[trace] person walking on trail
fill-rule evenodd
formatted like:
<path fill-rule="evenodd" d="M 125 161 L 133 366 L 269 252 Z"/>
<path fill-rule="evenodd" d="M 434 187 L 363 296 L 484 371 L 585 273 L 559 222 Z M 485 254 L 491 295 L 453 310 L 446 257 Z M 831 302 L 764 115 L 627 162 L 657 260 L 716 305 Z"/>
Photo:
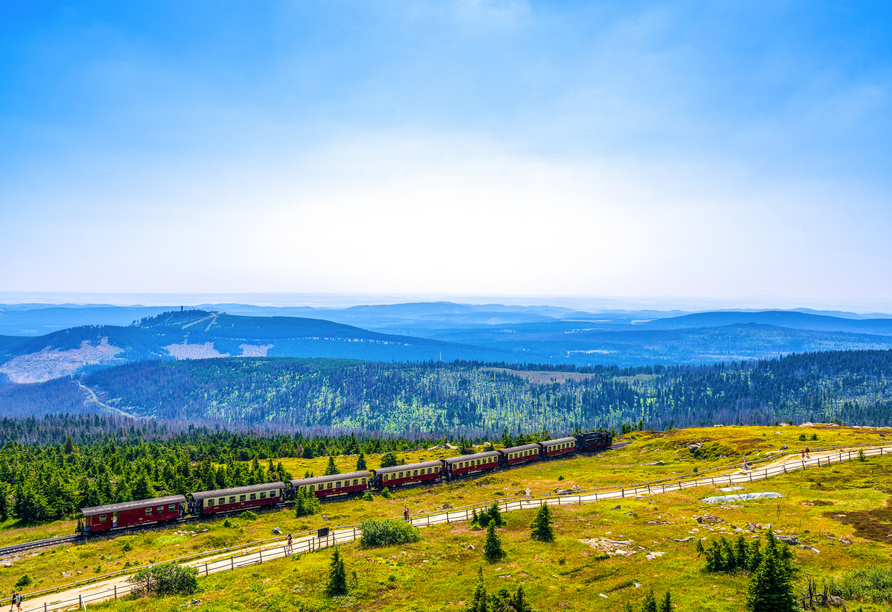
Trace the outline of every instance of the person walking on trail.
<path fill-rule="evenodd" d="M 531 492 L 528 486 L 525 491 L 526 497 L 529 501 Z"/>
<path fill-rule="evenodd" d="M 805 449 L 805 456 L 806 458 L 810 458 L 810 451 L 808 446 L 806 446 Z"/>
<path fill-rule="evenodd" d="M 10 611 L 11 612 L 13 612 L 14 609 L 17 601 L 17 593 L 14 589 L 12 596 Z"/>
<path fill-rule="evenodd" d="M 22 594 L 18 594 L 16 597 L 17 612 L 21 612 L 21 607 L 23 598 Z"/>
<path fill-rule="evenodd" d="M 408 507 L 404 505 L 404 518 L 407 522 L 408 521 L 410 520 L 409 516 L 410 516 Z"/>
<path fill-rule="evenodd" d="M 285 554 L 291 554 L 293 551 L 293 539 L 292 534 L 288 534 L 287 549 L 287 553 Z"/>

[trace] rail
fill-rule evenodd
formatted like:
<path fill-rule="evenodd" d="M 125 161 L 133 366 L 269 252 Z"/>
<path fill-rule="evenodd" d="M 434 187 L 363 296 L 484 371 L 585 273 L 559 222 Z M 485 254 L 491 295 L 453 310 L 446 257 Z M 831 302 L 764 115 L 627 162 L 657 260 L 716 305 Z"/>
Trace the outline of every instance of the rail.
<path fill-rule="evenodd" d="M 861 445 L 863 446 L 829 447 L 839 453 L 789 462 L 776 466 L 690 480 L 674 479 L 670 483 L 662 482 L 659 487 L 649 483 L 640 483 L 632 487 L 600 492 L 594 489 L 579 492 L 492 500 L 457 508 L 418 514 L 409 522 L 416 527 L 469 521 L 475 508 L 486 509 L 496 502 L 502 512 L 539 508 L 546 503 L 557 506 L 576 505 L 664 493 L 705 486 L 731 486 L 749 483 L 813 467 L 825 467 L 857 458 L 862 450 L 865 457 L 892 454 L 892 446 Z M 358 524 L 333 528 L 327 537 L 309 536 L 316 531 L 304 531 L 295 535 L 308 537 L 295 541 L 291 551 L 285 543 L 264 549 L 262 545 L 271 542 L 282 542 L 282 538 L 271 538 L 224 549 L 203 552 L 162 562 L 172 563 L 260 546 L 257 550 L 240 557 L 230 554 L 229 558 L 211 559 L 195 565 L 200 577 L 279 559 L 295 554 L 315 552 L 330 546 L 352 542 L 362 535 Z M 80 593 L 77 598 L 49 601 L 45 597 L 42 604 L 27 608 L 24 612 L 49 612 L 74 607 L 82 608 L 88 603 L 120 598 L 139 587 L 126 583 L 93 593 Z M 83 586 L 87 582 L 94 582 L 133 572 L 142 568 L 132 568 L 68 585 L 28 594 L 26 600 L 74 586 Z M 827 447 L 811 452 L 827 452 Z"/>

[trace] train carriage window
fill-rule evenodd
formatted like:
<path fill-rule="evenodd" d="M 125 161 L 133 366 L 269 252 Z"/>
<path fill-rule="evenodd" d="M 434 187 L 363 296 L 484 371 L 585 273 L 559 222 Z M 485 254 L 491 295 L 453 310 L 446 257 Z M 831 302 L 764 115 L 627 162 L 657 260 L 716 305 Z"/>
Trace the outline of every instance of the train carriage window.
<path fill-rule="evenodd" d="M 246 501 L 246 495 L 240 495 L 239 498 L 239 502 L 243 502 Z"/>
<path fill-rule="evenodd" d="M 230 496 L 229 499 L 229 503 L 231 504 L 236 502 L 236 497 L 234 496 Z"/>
<path fill-rule="evenodd" d="M 250 501 L 255 501 L 256 499 L 256 495 L 255 493 L 251 493 L 250 496 Z"/>
<path fill-rule="evenodd" d="M 366 478 L 362 478 L 361 480 L 361 484 L 365 484 L 367 483 L 367 479 Z"/>
<path fill-rule="evenodd" d="M 175 506 L 174 504 L 170 504 L 168 507 L 168 510 L 172 512 L 173 511 L 175 511 Z"/>
<path fill-rule="evenodd" d="M 266 492 L 260 492 L 259 497 L 261 499 L 265 499 L 266 497 Z"/>
<path fill-rule="evenodd" d="M 206 507 L 213 507 L 214 505 L 214 500 L 212 499 L 208 499 L 206 503 Z"/>
<path fill-rule="evenodd" d="M 163 513 L 164 511 L 164 506 L 162 505 L 157 508 L 157 512 L 159 513 Z"/>
<path fill-rule="evenodd" d="M 107 515 L 100 515 L 99 518 L 99 522 L 106 522 L 107 518 Z"/>
<path fill-rule="evenodd" d="M 224 505 L 225 503 L 225 498 L 219 498 L 218 503 L 218 505 Z"/>
<path fill-rule="evenodd" d="M 358 479 L 354 479 L 353 482 L 353 486 L 355 486 L 359 484 L 359 483 Z"/>
<path fill-rule="evenodd" d="M 319 485 L 318 483 L 318 489 L 316 490 L 323 490 L 325 488 L 324 484 L 320 483 Z"/>
<path fill-rule="evenodd" d="M 269 493 L 269 497 L 272 498 L 277 497 L 278 495 L 278 491 L 270 491 Z"/>
<path fill-rule="evenodd" d="M 399 472 L 399 477 L 401 478 L 405 477 L 404 476 L 403 472 Z"/>
<path fill-rule="evenodd" d="M 342 482 L 341 481 L 337 481 L 335 485 L 336 488 L 341 488 L 342 484 Z"/>
<path fill-rule="evenodd" d="M 413 472 L 413 476 L 417 476 L 418 474 L 418 470 L 414 470 Z"/>
<path fill-rule="evenodd" d="M 333 483 L 332 482 L 328 482 L 327 485 L 327 489 L 332 489 L 333 485 Z"/>
<path fill-rule="evenodd" d="M 148 516 L 152 514 L 152 508 L 145 508 L 145 515 Z"/>

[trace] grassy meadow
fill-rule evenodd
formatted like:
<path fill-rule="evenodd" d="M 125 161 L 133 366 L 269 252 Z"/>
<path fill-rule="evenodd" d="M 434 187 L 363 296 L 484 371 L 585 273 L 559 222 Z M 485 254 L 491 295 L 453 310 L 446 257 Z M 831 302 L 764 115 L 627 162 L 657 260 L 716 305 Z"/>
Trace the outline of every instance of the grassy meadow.
<path fill-rule="evenodd" d="M 707 538 L 743 533 L 748 540 L 764 530 L 747 531 L 747 523 L 770 524 L 778 534 L 797 536 L 805 548 L 795 547 L 798 585 L 809 575 L 819 583 L 848 569 L 890 562 L 892 527 L 887 507 L 892 479 L 892 458 L 882 457 L 796 472 L 746 485 L 744 492 L 773 491 L 783 498 L 707 506 L 700 499 L 722 493 L 714 486 L 624 500 L 554 508 L 557 542 L 545 545 L 528 538 L 534 510 L 507 513 L 508 526 L 500 531 L 508 557 L 494 566 L 482 559 L 483 531 L 472 531 L 465 522 L 422 529 L 422 541 L 407 546 L 364 550 L 354 543 L 342 547 L 353 590 L 344 598 L 327 598 L 323 593 L 329 553 L 322 552 L 199 578 L 201 607 L 211 611 L 255 608 L 311 610 L 458 610 L 472 593 L 478 570 L 483 567 L 487 589 L 523 587 L 537 610 L 621 610 L 624 601 L 638 602 L 651 587 L 659 594 L 669 588 L 680 610 L 742 610 L 747 580 L 745 575 L 704 574 L 693 541 L 677 542 L 684 537 Z M 257 520 L 235 519 L 191 523 L 186 529 L 197 534 L 176 535 L 176 529 L 152 531 L 76 546 L 54 548 L 11 561 L 11 567 L 0 567 L 0 590 L 11 591 L 16 580 L 27 572 L 36 582 L 27 590 L 39 590 L 124 568 L 269 538 L 274 527 L 290 532 L 358 523 L 367 518 L 397 517 L 405 503 L 413 514 L 449 504 L 454 507 L 510 497 L 529 486 L 534 495 L 551 493 L 555 488 L 615 487 L 732 465 L 737 469 L 745 452 L 750 463 L 773 461 L 783 445 L 790 447 L 784 453 L 819 447 L 885 442 L 890 431 L 818 426 L 813 427 L 729 427 L 632 433 L 630 446 L 598 455 L 538 464 L 455 484 L 395 492 L 393 499 L 355 500 L 323 504 L 321 514 L 298 519 L 289 511 L 260 514 Z M 172 610 L 193 598 L 108 602 L 101 607 L 111 610 Z M 295 476 L 324 473 L 327 458 L 282 460 Z M 408 463 L 457 451 L 419 451 L 399 456 Z M 343 472 L 355 469 L 355 458 L 341 457 L 335 461 Z M 723 522 L 702 525 L 693 518 L 709 512 Z M 4 536 L 19 538 L 21 530 L 9 529 Z M 688 446 L 695 442 L 703 445 L 695 455 Z M 370 467 L 378 465 L 379 457 L 366 457 Z M 864 603 L 864 612 L 882 608 Z M 664 553 L 648 561 L 647 553 Z"/>

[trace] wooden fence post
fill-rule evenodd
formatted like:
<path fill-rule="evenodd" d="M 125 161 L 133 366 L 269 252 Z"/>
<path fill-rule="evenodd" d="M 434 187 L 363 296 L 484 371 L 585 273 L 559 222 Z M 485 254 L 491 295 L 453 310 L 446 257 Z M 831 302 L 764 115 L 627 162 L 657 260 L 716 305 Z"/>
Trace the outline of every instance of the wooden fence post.
<path fill-rule="evenodd" d="M 114 589 L 114 598 L 116 601 L 117 597 L 117 587 L 116 585 L 117 584 L 113 585 Z M 45 604 L 45 611 L 46 609 L 46 602 Z"/>
<path fill-rule="evenodd" d="M 621 489 L 621 497 L 623 498 L 625 497 L 624 493 L 624 489 L 625 488 Z"/>
<path fill-rule="evenodd" d="M 261 565 L 263 563 L 262 552 L 262 546 L 259 550 L 259 557 Z"/>
<path fill-rule="evenodd" d="M 231 555 L 231 570 L 234 570 L 234 555 Z"/>

